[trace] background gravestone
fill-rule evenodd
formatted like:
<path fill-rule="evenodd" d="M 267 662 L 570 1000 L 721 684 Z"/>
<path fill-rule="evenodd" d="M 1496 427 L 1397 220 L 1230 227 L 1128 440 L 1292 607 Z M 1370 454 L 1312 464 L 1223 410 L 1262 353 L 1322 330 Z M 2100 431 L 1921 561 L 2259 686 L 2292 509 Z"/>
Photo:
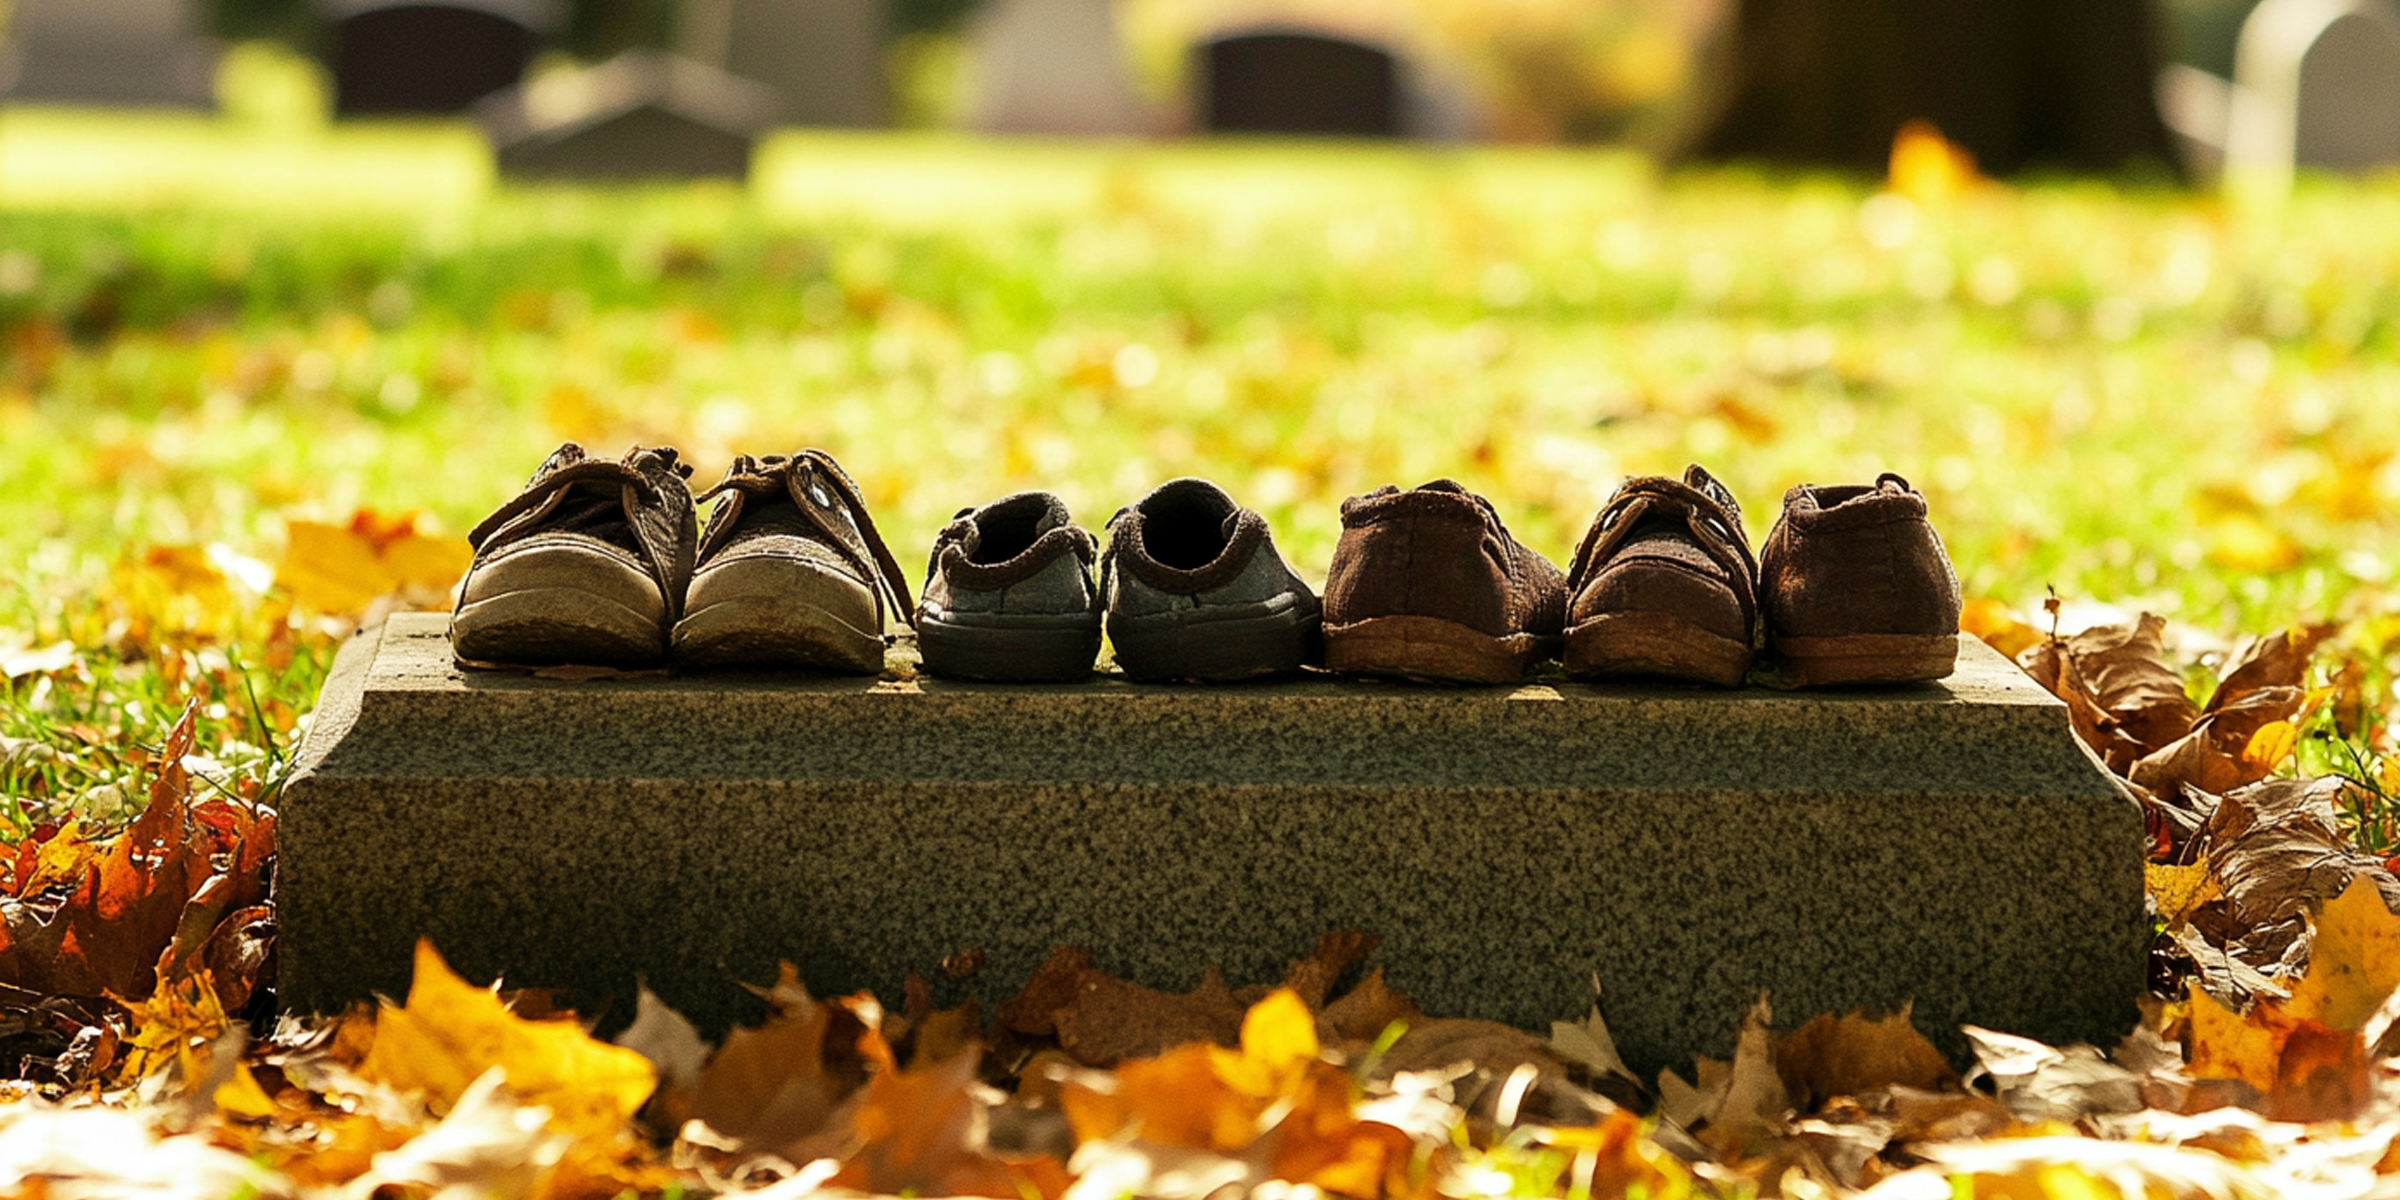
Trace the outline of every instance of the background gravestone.
<path fill-rule="evenodd" d="M 555 0 L 458 0 L 448 3 L 417 3 L 386 0 L 332 0 L 328 5 L 328 62 L 335 81 L 335 110 L 340 115 L 455 113 L 520 80 L 541 37 L 556 25 L 560 10 Z"/>
<path fill-rule="evenodd" d="M 1141 102 L 1130 85 L 1112 0 L 1000 0 L 978 21 L 974 35 L 978 90 L 973 123 L 984 130 L 1012 133 L 1109 135 L 1141 133 L 1147 124 Z"/>
<path fill-rule="evenodd" d="M 1201 91 L 1200 127 L 1212 132 L 1379 137 L 1396 136 L 1402 132 L 1403 91 L 1399 59 L 1388 49 L 1347 38 L 1296 29 L 1272 28 L 1225 33 L 1202 44 L 1199 51 Z"/>
<path fill-rule="evenodd" d="M 886 30 L 885 7 L 881 0 L 683 0 L 679 43 L 682 56 L 770 88 L 778 95 L 776 121 L 811 126 L 866 127 L 884 125 L 886 105 L 882 58 Z"/>
<path fill-rule="evenodd" d="M 773 124 L 782 100 L 769 88 L 691 59 L 633 50 L 590 68 L 551 73 L 489 97 L 476 106 L 503 173 L 524 178 L 623 180 L 675 178 L 744 178 L 756 138 Z"/>
<path fill-rule="evenodd" d="M 2228 152 L 2231 162 L 2280 170 L 2301 166 L 2354 171 L 2400 162 L 2400 15 L 2379 0 L 2269 0 L 2251 13 L 2237 50 L 2238 110 Z"/>
<path fill-rule="evenodd" d="M 0 95 L 12 100 L 134 106 L 213 107 L 214 43 L 197 36 L 198 12 L 194 0 L 16 0 L 0 9 L 7 16 L 0 44 Z"/>

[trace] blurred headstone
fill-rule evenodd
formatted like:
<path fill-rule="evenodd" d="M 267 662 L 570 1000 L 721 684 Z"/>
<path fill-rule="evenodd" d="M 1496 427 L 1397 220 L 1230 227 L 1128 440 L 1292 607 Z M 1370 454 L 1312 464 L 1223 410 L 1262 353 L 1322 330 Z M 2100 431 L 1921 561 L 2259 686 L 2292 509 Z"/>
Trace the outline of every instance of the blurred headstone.
<path fill-rule="evenodd" d="M 520 80 L 542 36 L 556 26 L 561 14 L 559 0 L 452 0 L 440 3 L 398 2 L 391 0 L 327 0 L 329 66 L 335 82 L 335 111 L 340 115 L 455 113 Z"/>
<path fill-rule="evenodd" d="M 999 0 L 979 18 L 974 33 L 977 91 L 973 122 L 980 128 L 996 132 L 1042 134 L 1118 135 L 1142 133 L 1147 125 L 1142 103 L 1130 83 L 1112 0 Z"/>
<path fill-rule="evenodd" d="M 2265 0 L 2246 21 L 2237 51 L 2236 76 L 2226 144 L 2227 170 L 2281 177 L 2297 166 L 2352 172 L 2400 163 L 2400 14 L 2381 0 Z"/>
<path fill-rule="evenodd" d="M 504 173 L 517 177 L 588 180 L 746 177 L 753 144 L 774 123 L 782 101 L 772 89 L 698 61 L 635 50 L 592 67 L 550 72 L 484 99 L 476 107 Z"/>
<path fill-rule="evenodd" d="M 216 44 L 199 35 L 199 5 L 193 0 L 15 0 L 0 10 L 8 14 L 0 49 L 0 96 L 19 101 L 127 106 L 212 107 Z"/>
<path fill-rule="evenodd" d="M 870 127 L 885 123 L 884 61 L 885 5 L 879 0 L 683 0 L 679 51 L 684 57 L 766 86 L 780 97 L 776 121 L 811 126 Z"/>
<path fill-rule="evenodd" d="M 1398 136 L 1402 131 L 1403 85 L 1400 62 L 1389 49 L 1349 38 L 1297 28 L 1264 28 L 1225 33 L 1202 44 L 1199 51 L 1201 90 L 1200 127 L 1211 132 L 1377 137 Z"/>

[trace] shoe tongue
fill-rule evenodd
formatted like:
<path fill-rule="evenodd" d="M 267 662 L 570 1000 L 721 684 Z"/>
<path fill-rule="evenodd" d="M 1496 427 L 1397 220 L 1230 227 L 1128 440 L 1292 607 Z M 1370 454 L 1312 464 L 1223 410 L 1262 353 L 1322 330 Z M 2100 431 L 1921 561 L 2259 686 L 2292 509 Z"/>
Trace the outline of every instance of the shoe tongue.
<path fill-rule="evenodd" d="M 1738 522 L 1741 516 L 1741 508 L 1729 490 L 1711 474 L 1697 463 L 1688 464 L 1684 479 L 1685 483 L 1718 503 Z"/>

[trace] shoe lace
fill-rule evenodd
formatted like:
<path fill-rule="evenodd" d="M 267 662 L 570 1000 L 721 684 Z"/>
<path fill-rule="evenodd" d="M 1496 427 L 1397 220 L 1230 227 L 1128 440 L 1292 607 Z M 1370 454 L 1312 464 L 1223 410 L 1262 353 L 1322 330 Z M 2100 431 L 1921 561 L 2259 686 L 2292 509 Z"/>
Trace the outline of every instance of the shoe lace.
<path fill-rule="evenodd" d="M 731 535 L 740 522 L 744 499 L 787 500 L 863 577 L 878 581 L 877 604 L 897 610 L 905 622 L 914 627 L 916 602 L 904 574 L 871 517 L 856 484 L 829 453 L 811 447 L 792 455 L 738 456 L 723 479 L 695 498 L 703 503 L 725 493 L 734 493 L 735 501 L 719 507 L 712 515 L 699 552 L 704 560 Z"/>
<path fill-rule="evenodd" d="M 1603 507 L 1578 548 L 1569 573 L 1569 591 L 1577 590 L 1620 544 L 1632 537 L 1638 528 L 1656 521 L 1679 522 L 1697 545 L 1728 571 L 1739 571 L 1745 579 L 1757 579 L 1757 565 L 1745 538 L 1739 532 L 1739 520 L 1714 498 L 1688 484 L 1663 477 L 1628 481 Z"/>

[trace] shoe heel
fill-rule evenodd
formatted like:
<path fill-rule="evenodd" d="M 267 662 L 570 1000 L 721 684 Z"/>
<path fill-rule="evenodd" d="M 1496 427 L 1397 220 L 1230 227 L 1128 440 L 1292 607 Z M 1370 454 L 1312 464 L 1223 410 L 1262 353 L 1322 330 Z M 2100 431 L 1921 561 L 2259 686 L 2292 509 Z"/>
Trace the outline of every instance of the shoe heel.
<path fill-rule="evenodd" d="M 1635 611 L 1603 614 L 1568 629 L 1563 664 L 1569 675 L 1579 678 L 1664 678 L 1733 687 L 1742 686 L 1756 657 L 1750 645 L 1696 627 L 1672 613 Z"/>
<path fill-rule="evenodd" d="M 1860 635 L 1809 638 L 1789 637 L 1774 639 L 1771 648 L 1786 683 L 1800 687 L 1934 681 L 1954 672 L 1959 641 L 1955 635 Z"/>
<path fill-rule="evenodd" d="M 1532 661 L 1556 652 L 1557 639 L 1528 634 L 1498 638 L 1442 618 L 1397 614 L 1330 626 L 1324 629 L 1326 666 L 1336 672 L 1475 684 L 1501 684 L 1519 681 Z"/>

